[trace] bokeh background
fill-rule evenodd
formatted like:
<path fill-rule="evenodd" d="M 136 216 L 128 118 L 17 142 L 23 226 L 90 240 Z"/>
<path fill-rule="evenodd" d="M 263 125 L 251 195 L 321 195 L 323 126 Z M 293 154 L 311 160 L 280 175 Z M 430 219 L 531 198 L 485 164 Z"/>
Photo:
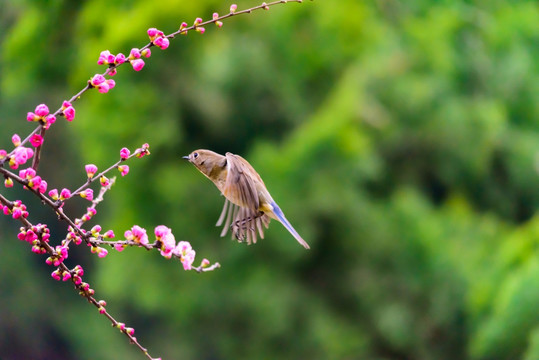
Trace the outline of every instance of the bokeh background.
<path fill-rule="evenodd" d="M 148 141 L 152 155 L 130 163 L 131 173 L 117 182 L 93 220 L 120 236 L 135 223 L 150 230 L 161 223 L 170 226 L 178 240 L 189 240 L 197 251 L 197 262 L 204 257 L 223 265 L 213 273 L 183 272 L 180 262 L 163 259 L 158 253 L 133 248 L 99 259 L 83 247 L 72 250 L 68 265 L 82 264 L 98 299 L 106 299 L 110 313 L 136 329 L 136 336 L 152 355 L 170 359 L 539 359 L 539 7 L 536 1 L 319 0 L 287 4 L 226 21 L 222 29 L 208 27 L 205 34 L 176 38 L 165 52 L 156 48 L 140 74 L 125 65 L 114 78 L 118 86 L 105 95 L 89 91 L 75 105 L 78 114 L 72 124 L 60 118 L 46 138 L 41 170 L 50 187 L 76 187 L 84 181 L 83 164 L 93 163 L 103 169 L 117 159 L 121 147 L 135 148 Z M 100 51 L 124 52 L 147 43 L 146 29 L 155 26 L 169 34 L 182 22 L 227 12 L 230 4 L 219 1 L 0 1 L 0 148 L 9 148 L 12 133 L 24 135 L 33 129 L 24 116 L 42 102 L 54 109 L 80 89 L 93 74 L 104 70 L 95 63 Z M 15 236 L 20 225 L 3 216 L 0 221 L 0 359 L 143 359 L 142 354 L 67 285 L 50 279 L 51 268 Z M 313 248 L 306 252 L 278 223 L 272 223 L 265 239 L 251 247 L 220 237 L 215 224 L 224 200 L 213 185 L 180 157 L 199 147 L 241 154 L 252 163 L 297 230 Z M 23 198 L 31 209 L 31 222 L 50 222 L 55 239 L 61 239 L 66 227 L 56 222 L 52 213 L 18 188 L 0 190 L 7 198 Z M 85 200 L 73 201 L 65 210 L 76 216 L 85 209 Z M 259 4 L 250 0 L 237 0 L 240 9 Z"/>

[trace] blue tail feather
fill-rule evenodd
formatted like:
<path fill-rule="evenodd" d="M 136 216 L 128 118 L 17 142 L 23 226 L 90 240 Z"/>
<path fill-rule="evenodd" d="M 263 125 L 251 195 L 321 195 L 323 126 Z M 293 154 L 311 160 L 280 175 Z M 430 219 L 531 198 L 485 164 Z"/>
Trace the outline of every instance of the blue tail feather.
<path fill-rule="evenodd" d="M 277 204 L 274 202 L 272 202 L 273 212 L 278 219 L 283 225 L 294 237 L 299 243 L 307 249 L 310 249 L 309 245 L 305 242 L 293 227 L 286 218 L 284 214 Z"/>

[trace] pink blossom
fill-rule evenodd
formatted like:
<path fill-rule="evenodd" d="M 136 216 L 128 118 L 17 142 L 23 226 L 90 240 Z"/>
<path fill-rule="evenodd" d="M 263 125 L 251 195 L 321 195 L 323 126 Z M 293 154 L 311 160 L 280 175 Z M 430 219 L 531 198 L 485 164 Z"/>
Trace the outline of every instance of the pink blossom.
<path fill-rule="evenodd" d="M 110 79 L 106 80 L 107 83 L 109 88 L 110 89 L 114 88 L 116 84 L 115 81 L 116 80 Z"/>
<path fill-rule="evenodd" d="M 112 231 L 114 230 L 109 230 L 107 231 L 103 234 L 104 239 L 105 238 L 114 238 L 115 236 L 114 232 Z"/>
<path fill-rule="evenodd" d="M 56 201 L 57 199 L 58 201 L 59 197 L 58 191 L 57 189 L 54 189 L 50 190 L 48 194 L 52 199 Z"/>
<path fill-rule="evenodd" d="M 13 187 L 13 183 L 14 185 L 12 178 L 6 178 L 4 182 L 4 184 L 6 188 L 10 188 Z"/>
<path fill-rule="evenodd" d="M 96 74 L 90 81 L 92 86 L 96 87 L 101 84 L 105 82 L 105 80 L 106 80 L 104 76 L 100 74 Z"/>
<path fill-rule="evenodd" d="M 144 49 L 141 53 L 141 56 L 148 58 L 151 56 L 151 50 L 148 48 Z"/>
<path fill-rule="evenodd" d="M 81 265 L 76 265 L 73 270 L 77 275 L 82 277 L 84 274 L 84 270 Z"/>
<path fill-rule="evenodd" d="M 37 121 L 41 118 L 32 112 L 28 112 L 27 115 L 27 121 Z"/>
<path fill-rule="evenodd" d="M 43 126 L 47 129 L 53 124 L 55 123 L 56 119 L 57 118 L 53 115 L 51 114 L 47 116 L 43 119 L 45 126 Z"/>
<path fill-rule="evenodd" d="M 167 227 L 164 225 L 158 225 L 154 230 L 155 235 L 157 239 L 157 240 L 161 240 L 161 238 L 165 236 L 169 233 L 171 233 L 171 229 Z"/>
<path fill-rule="evenodd" d="M 60 200 L 65 200 L 70 198 L 71 197 L 71 193 L 69 189 L 65 188 L 63 188 L 60 193 Z"/>
<path fill-rule="evenodd" d="M 210 261 L 208 259 L 204 258 L 201 263 L 201 267 L 205 268 L 206 267 L 210 265 Z"/>
<path fill-rule="evenodd" d="M 19 135 L 15 134 L 14 134 L 11 139 L 13 144 L 14 144 L 15 147 L 18 147 L 21 143 L 21 139 Z"/>
<path fill-rule="evenodd" d="M 86 166 L 85 164 L 85 169 L 88 178 L 92 178 L 94 175 L 98 170 L 97 166 L 93 164 L 87 164 Z"/>
<path fill-rule="evenodd" d="M 169 39 L 165 37 L 158 37 L 153 41 L 154 45 L 164 50 L 169 47 Z"/>
<path fill-rule="evenodd" d="M 203 22 L 202 18 L 198 17 L 196 18 L 194 23 L 195 27 L 199 25 Z"/>
<path fill-rule="evenodd" d="M 161 225 L 156 227 L 154 231 L 156 236 L 157 240 L 161 242 L 160 252 L 163 257 L 170 258 L 172 255 L 172 253 L 175 248 L 176 244 L 174 236 L 171 231 L 171 229 L 163 225 Z"/>
<path fill-rule="evenodd" d="M 92 235 L 96 236 L 97 235 L 98 235 L 101 230 L 102 229 L 100 225 L 96 224 L 98 225 L 94 225 L 90 231 L 91 231 Z"/>
<path fill-rule="evenodd" d="M 35 147 L 37 147 L 41 146 L 43 142 L 43 138 L 42 136 L 38 134 L 34 134 L 30 139 L 30 143 Z"/>
<path fill-rule="evenodd" d="M 135 225 L 130 229 L 132 230 L 127 230 L 124 234 L 125 238 L 132 241 L 145 245 L 149 243 L 147 234 L 145 229 L 137 225 Z"/>
<path fill-rule="evenodd" d="M 102 186 L 108 186 L 110 183 L 109 179 L 105 176 L 104 175 L 100 177 L 100 182 Z"/>
<path fill-rule="evenodd" d="M 137 149 L 135 153 L 136 153 L 137 158 L 141 158 L 145 156 L 150 154 L 149 148 L 149 144 L 147 143 L 146 143 L 142 145 L 142 147 Z"/>
<path fill-rule="evenodd" d="M 66 120 L 71 121 L 74 119 L 75 115 L 75 111 L 74 107 L 70 106 L 63 110 L 64 118 L 65 116 Z"/>
<path fill-rule="evenodd" d="M 9 163 L 10 167 L 13 169 L 17 169 L 19 165 L 22 165 L 26 163 L 26 161 L 32 157 L 34 153 L 32 149 L 21 146 L 18 146 L 14 151 Z"/>
<path fill-rule="evenodd" d="M 133 60 L 130 60 L 130 62 L 132 66 L 135 71 L 139 71 L 143 68 L 145 64 L 143 60 L 141 59 L 137 59 Z"/>
<path fill-rule="evenodd" d="M 119 65 L 125 62 L 126 60 L 126 58 L 124 54 L 122 53 L 118 53 L 115 58 L 115 59 L 114 63 L 118 65 Z"/>
<path fill-rule="evenodd" d="M 48 115 L 49 114 L 49 110 L 47 106 L 45 104 L 41 104 L 37 106 L 35 110 L 35 114 L 40 117 L 44 117 Z"/>
<path fill-rule="evenodd" d="M 108 64 L 109 63 L 108 59 L 109 60 L 111 55 L 110 51 L 106 50 L 101 52 L 97 62 L 98 65 Z"/>
<path fill-rule="evenodd" d="M 126 245 L 118 243 L 116 243 L 115 245 L 114 243 L 114 248 L 119 252 L 123 251 L 125 249 Z"/>
<path fill-rule="evenodd" d="M 71 276 L 70 272 L 66 271 L 63 272 L 62 281 L 66 281 L 70 279 L 71 279 L 72 276 Z"/>
<path fill-rule="evenodd" d="M 118 169 L 120 172 L 122 176 L 124 176 L 128 174 L 129 170 L 129 166 L 127 165 L 120 165 L 119 164 Z"/>
<path fill-rule="evenodd" d="M 187 31 L 185 30 L 188 26 L 189 25 L 185 22 L 181 22 L 183 23 L 181 24 L 179 29 L 183 35 L 187 35 Z"/>
<path fill-rule="evenodd" d="M 196 253 L 192 248 L 189 242 L 185 241 L 180 241 L 177 245 L 175 249 L 173 250 L 173 254 L 179 257 L 182 263 L 185 270 L 190 270 L 192 267 Z"/>
<path fill-rule="evenodd" d="M 99 92 L 102 93 L 107 93 L 109 91 L 110 87 L 108 83 L 109 82 L 104 82 L 97 86 Z"/>
<path fill-rule="evenodd" d="M 129 58 L 127 59 L 131 60 L 135 59 L 139 59 L 141 56 L 140 50 L 137 48 L 133 48 L 130 52 Z"/>
<path fill-rule="evenodd" d="M 19 175 L 21 178 L 30 179 L 36 175 L 36 171 L 32 168 L 26 168 L 28 169 L 21 170 L 19 171 Z"/>
<path fill-rule="evenodd" d="M 99 258 L 103 258 L 107 256 L 108 254 L 108 250 L 104 249 L 106 248 L 98 247 L 97 249 L 97 253 Z"/>
<path fill-rule="evenodd" d="M 6 158 L 7 156 L 7 151 L 3 149 L 0 149 L 0 160 L 2 160 Z"/>
<path fill-rule="evenodd" d="M 93 189 L 89 188 L 86 189 L 80 193 L 80 196 L 85 199 L 89 201 L 93 201 Z"/>
<path fill-rule="evenodd" d="M 54 271 L 51 274 L 52 278 L 58 281 L 60 281 L 61 277 L 60 272 L 58 269 Z"/>
<path fill-rule="evenodd" d="M 121 159 L 124 160 L 128 159 L 130 154 L 130 150 L 125 147 L 121 149 L 120 154 Z"/>
<path fill-rule="evenodd" d="M 38 189 L 39 193 L 44 194 L 46 192 L 48 184 L 45 180 L 44 181 L 43 179 L 39 185 Z"/>
<path fill-rule="evenodd" d="M 149 28 L 148 31 L 148 36 L 152 39 L 154 39 L 157 35 L 159 32 L 160 31 L 155 28 Z"/>
<path fill-rule="evenodd" d="M 230 7 L 230 13 L 235 13 L 237 9 L 237 5 L 236 4 L 232 4 Z"/>

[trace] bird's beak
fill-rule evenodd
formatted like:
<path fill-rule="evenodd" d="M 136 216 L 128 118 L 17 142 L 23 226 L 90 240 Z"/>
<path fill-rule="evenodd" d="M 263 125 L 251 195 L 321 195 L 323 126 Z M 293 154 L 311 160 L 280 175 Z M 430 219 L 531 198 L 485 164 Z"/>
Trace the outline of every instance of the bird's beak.
<path fill-rule="evenodd" d="M 186 160 L 190 160 L 189 156 L 183 156 L 182 158 Z"/>

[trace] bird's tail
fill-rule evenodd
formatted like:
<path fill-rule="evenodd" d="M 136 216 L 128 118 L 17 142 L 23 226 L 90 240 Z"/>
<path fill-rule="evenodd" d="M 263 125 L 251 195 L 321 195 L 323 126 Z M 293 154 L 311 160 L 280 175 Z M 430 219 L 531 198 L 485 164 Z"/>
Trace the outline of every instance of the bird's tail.
<path fill-rule="evenodd" d="M 305 242 L 302 238 L 292 226 L 289 222 L 284 215 L 284 214 L 277 204 L 274 202 L 271 204 L 273 208 L 273 212 L 277 218 L 283 225 L 294 237 L 299 243 L 307 249 L 310 249 L 309 245 Z"/>

